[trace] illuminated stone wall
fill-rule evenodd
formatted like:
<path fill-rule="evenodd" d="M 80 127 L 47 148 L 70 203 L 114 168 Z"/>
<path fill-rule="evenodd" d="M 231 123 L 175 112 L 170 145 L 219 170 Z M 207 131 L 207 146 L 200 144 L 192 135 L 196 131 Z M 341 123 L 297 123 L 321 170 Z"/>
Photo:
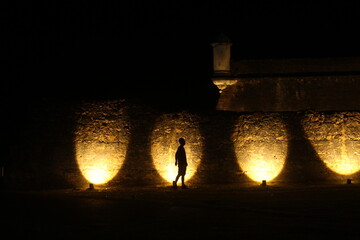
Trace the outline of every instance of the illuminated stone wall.
<path fill-rule="evenodd" d="M 175 154 L 179 145 L 179 138 L 185 138 L 185 146 L 188 165 L 186 176 L 187 181 L 191 180 L 196 175 L 199 165 L 203 158 L 203 146 L 204 140 L 200 132 L 199 117 L 198 115 L 182 112 L 181 113 L 169 114 L 163 114 L 157 117 L 157 118 L 152 131 L 151 144 L 151 156 L 156 170 L 164 180 L 170 183 L 174 180 L 177 175 L 177 166 L 175 166 Z"/>
<path fill-rule="evenodd" d="M 123 101 L 110 101 L 106 102 L 100 102 L 96 104 L 87 103 L 82 105 L 77 114 L 77 124 L 75 134 L 75 148 L 77 164 L 83 176 L 88 182 L 96 184 L 103 184 L 112 180 L 118 173 L 125 159 L 129 138 L 129 121 Z"/>
<path fill-rule="evenodd" d="M 303 120 L 303 124 L 306 135 L 320 158 L 330 170 L 344 177 L 349 176 L 350 177 L 360 171 L 360 114 L 357 112 L 341 112 L 339 113 L 315 113 L 307 114 Z"/>
<path fill-rule="evenodd" d="M 240 167 L 251 180 L 258 182 L 262 182 L 262 180 L 270 181 L 276 178 L 283 169 L 287 155 L 288 145 L 288 136 L 284 122 L 281 114 L 252 114 L 250 115 L 242 115 L 237 120 L 233 134 L 233 139 L 238 163 Z"/>
<path fill-rule="evenodd" d="M 311 112 L 307 113 L 301 112 L 290 112 L 281 114 L 286 127 L 288 142 L 287 156 L 283 170 L 278 177 L 278 180 L 294 182 L 322 182 L 337 181 L 344 182 L 344 180 L 350 178 L 359 180 L 359 163 L 360 159 L 356 158 L 357 154 L 357 138 L 355 138 L 360 129 L 360 125 L 358 119 L 358 113 L 354 112 Z M 353 169 L 346 172 L 340 169 Z M 347 124 L 343 125 L 345 120 Z"/>
<path fill-rule="evenodd" d="M 314 183 L 340 181 L 350 178 L 355 182 L 360 180 L 360 114 L 356 112 L 317 112 L 243 113 L 216 111 L 196 112 L 167 112 L 139 104 L 120 100 L 85 103 L 74 106 L 56 106 L 49 104 L 42 106 L 32 106 L 33 114 L 17 133 L 16 140 L 12 142 L 5 167 L 6 181 L 10 184 L 17 184 L 31 188 L 68 187 L 78 187 L 82 188 L 90 183 L 112 186 L 153 185 L 169 186 L 177 171 L 174 156 L 180 136 L 185 138 L 189 165 L 187 179 L 188 184 L 235 183 L 258 183 L 263 180 L 271 182 Z"/>

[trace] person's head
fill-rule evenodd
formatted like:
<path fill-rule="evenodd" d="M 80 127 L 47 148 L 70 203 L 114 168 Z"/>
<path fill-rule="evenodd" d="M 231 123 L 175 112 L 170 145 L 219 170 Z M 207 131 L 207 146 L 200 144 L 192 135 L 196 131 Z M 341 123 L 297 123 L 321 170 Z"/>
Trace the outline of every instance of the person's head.
<path fill-rule="evenodd" d="M 179 141 L 180 145 L 185 145 L 185 139 L 183 138 L 179 138 Z"/>

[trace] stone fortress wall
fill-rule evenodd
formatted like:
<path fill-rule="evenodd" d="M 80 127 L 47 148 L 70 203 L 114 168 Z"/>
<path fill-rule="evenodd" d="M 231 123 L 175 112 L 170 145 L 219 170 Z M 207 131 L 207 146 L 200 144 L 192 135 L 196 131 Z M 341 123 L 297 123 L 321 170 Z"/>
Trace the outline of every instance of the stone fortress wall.
<path fill-rule="evenodd" d="M 120 100 L 84 102 L 76 105 L 45 101 L 27 105 L 27 117 L 21 116 L 12 125 L 16 126 L 9 139 L 4 139 L 7 151 L 2 158 L 1 183 L 12 187 L 33 188 L 49 188 L 82 187 L 92 183 L 96 185 L 169 185 L 176 175 L 174 156 L 180 137 L 185 138 L 189 164 L 187 175 L 188 182 L 201 184 L 236 183 L 283 182 L 304 183 L 343 182 L 349 178 L 359 182 L 360 172 L 360 96 L 357 92 L 360 88 L 360 59 L 292 59 L 231 61 L 230 56 L 231 41 L 223 35 L 217 43 L 212 44 L 214 51 L 214 72 L 213 81 L 220 91 L 217 110 L 170 112 L 127 100 Z"/>
<path fill-rule="evenodd" d="M 174 154 L 178 145 L 178 138 L 185 137 L 189 163 L 187 179 L 189 184 L 256 183 L 266 180 L 270 182 L 315 183 L 345 182 L 347 178 L 359 181 L 360 173 L 360 112 L 256 112 L 248 113 L 216 111 L 198 112 L 165 112 L 142 105 L 128 102 L 124 100 L 109 101 L 85 103 L 79 106 L 64 109 L 59 107 L 47 113 L 47 118 L 40 117 L 49 106 L 34 106 L 32 111 L 40 113 L 27 122 L 32 126 L 27 134 L 22 134 L 18 142 L 13 144 L 8 159 L 5 163 L 5 180 L 10 185 L 29 188 L 84 187 L 91 183 L 113 186 L 154 185 L 169 185 L 176 174 L 174 163 Z"/>

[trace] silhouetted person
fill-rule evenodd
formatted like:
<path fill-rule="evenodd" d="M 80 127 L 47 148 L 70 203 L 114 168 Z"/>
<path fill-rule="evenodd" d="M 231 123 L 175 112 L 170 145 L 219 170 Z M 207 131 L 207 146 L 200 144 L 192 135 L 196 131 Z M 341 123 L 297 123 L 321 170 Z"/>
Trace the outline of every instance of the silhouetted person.
<path fill-rule="evenodd" d="M 175 181 L 173 181 L 173 187 L 176 188 L 177 188 L 177 182 L 181 175 L 182 187 L 183 188 L 187 188 L 187 187 L 184 182 L 185 180 L 186 169 L 188 164 L 187 163 L 186 153 L 184 148 L 185 142 L 184 138 L 180 138 L 179 140 L 180 146 L 179 146 L 175 155 L 175 166 L 178 166 L 178 174 L 176 177 Z"/>

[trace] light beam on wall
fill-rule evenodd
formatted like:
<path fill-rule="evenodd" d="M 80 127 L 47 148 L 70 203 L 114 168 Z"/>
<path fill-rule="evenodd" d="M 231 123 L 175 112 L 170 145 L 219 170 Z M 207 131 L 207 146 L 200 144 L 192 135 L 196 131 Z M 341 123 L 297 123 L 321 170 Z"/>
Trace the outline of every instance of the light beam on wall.
<path fill-rule="evenodd" d="M 284 165 L 287 153 L 287 148 L 288 146 L 285 127 L 278 115 L 275 114 L 267 117 L 257 115 L 241 116 L 236 125 L 236 133 L 233 138 L 234 142 L 234 146 L 239 166 L 244 171 L 248 177 L 257 182 L 261 182 L 265 180 L 268 182 L 276 178 L 281 171 Z"/>
<path fill-rule="evenodd" d="M 105 184 L 115 177 L 119 171 L 124 161 L 128 142 L 128 129 L 124 126 L 128 126 L 127 119 L 123 117 L 123 115 L 116 104 L 120 103 L 115 101 L 111 102 L 88 104 L 83 106 L 83 111 L 79 113 L 79 117 L 75 137 L 76 159 L 82 174 L 90 183 L 97 184 Z"/>
<path fill-rule="evenodd" d="M 152 133 L 151 144 L 152 142 L 151 152 L 155 167 L 158 172 L 165 181 L 170 182 L 174 181 L 178 171 L 178 169 L 175 165 L 175 154 L 179 145 L 179 138 L 184 138 L 186 142 L 185 147 L 188 165 L 185 180 L 186 181 L 190 180 L 194 175 L 201 160 L 202 148 L 202 138 L 200 135 L 198 128 L 198 124 L 194 116 L 184 113 L 178 115 L 170 114 L 165 114 L 158 119 Z"/>
<path fill-rule="evenodd" d="M 98 184 L 102 184 L 106 183 L 112 179 L 118 172 L 121 167 L 124 160 L 124 155 L 125 153 L 123 149 L 119 148 L 118 144 L 92 143 L 80 143 L 76 145 L 77 152 L 76 150 L 77 161 L 80 169 L 84 177 L 91 183 Z"/>
<path fill-rule="evenodd" d="M 311 114 L 307 114 L 303 121 L 303 127 L 308 138 L 312 144 L 318 155 L 328 168 L 341 175 L 352 175 L 360 170 L 360 113 L 341 113 L 327 114 L 313 113 Z"/>

